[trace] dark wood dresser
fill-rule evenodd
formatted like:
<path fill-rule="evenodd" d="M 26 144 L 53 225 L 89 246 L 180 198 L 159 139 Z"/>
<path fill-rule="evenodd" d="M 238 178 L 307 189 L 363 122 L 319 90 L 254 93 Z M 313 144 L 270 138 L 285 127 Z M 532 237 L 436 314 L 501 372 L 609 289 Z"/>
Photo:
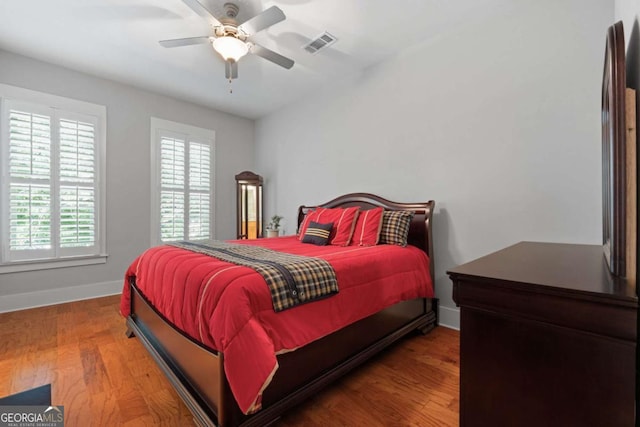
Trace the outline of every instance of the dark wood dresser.
<path fill-rule="evenodd" d="M 453 282 L 453 298 L 461 310 L 460 426 L 633 426 L 635 417 L 636 352 L 638 300 L 634 285 L 609 274 L 600 246 L 523 242 L 447 271 Z"/>

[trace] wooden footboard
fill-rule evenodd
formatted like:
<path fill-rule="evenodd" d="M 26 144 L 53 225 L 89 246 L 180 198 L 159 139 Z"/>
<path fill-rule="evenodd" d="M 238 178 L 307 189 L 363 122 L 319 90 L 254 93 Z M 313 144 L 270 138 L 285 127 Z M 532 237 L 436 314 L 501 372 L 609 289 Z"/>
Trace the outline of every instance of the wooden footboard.
<path fill-rule="evenodd" d="M 127 319 L 127 325 L 140 340 L 162 370 L 192 413 L 196 421 L 202 425 L 220 425 L 217 420 L 218 414 L 222 415 L 226 382 L 221 355 L 204 347 L 186 336 L 167 322 L 146 300 L 131 282 L 131 314 Z"/>
<path fill-rule="evenodd" d="M 223 355 L 204 347 L 172 327 L 145 299 L 131 283 L 132 313 L 127 319 L 127 324 L 153 357 L 192 413 L 196 421 L 202 426 L 266 426 L 287 411 L 406 335 L 417 329 L 425 333 L 437 325 L 433 299 L 416 299 L 399 303 L 295 351 L 278 356 L 279 369 L 263 396 L 263 409 L 257 413 L 249 416 L 242 414 L 235 401 L 224 376 Z"/>

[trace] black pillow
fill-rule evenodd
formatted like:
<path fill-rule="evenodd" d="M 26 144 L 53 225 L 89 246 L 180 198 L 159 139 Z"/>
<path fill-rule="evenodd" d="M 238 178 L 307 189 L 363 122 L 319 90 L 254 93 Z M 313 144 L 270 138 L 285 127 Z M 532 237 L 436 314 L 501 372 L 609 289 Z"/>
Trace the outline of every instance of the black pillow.
<path fill-rule="evenodd" d="M 310 243 L 322 246 L 327 245 L 331 231 L 333 227 L 333 223 L 318 223 L 310 220 L 307 230 L 306 230 L 302 240 L 303 243 Z"/>

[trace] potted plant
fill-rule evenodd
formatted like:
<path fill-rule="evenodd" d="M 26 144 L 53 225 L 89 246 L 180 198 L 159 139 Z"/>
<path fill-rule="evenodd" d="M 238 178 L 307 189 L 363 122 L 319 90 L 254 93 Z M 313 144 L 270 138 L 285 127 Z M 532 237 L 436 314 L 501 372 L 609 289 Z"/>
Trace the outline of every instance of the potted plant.
<path fill-rule="evenodd" d="M 281 216 L 277 215 L 273 215 L 270 220 L 269 224 L 266 231 L 267 231 L 267 237 L 278 237 L 279 235 L 279 231 L 280 221 L 284 218 Z"/>

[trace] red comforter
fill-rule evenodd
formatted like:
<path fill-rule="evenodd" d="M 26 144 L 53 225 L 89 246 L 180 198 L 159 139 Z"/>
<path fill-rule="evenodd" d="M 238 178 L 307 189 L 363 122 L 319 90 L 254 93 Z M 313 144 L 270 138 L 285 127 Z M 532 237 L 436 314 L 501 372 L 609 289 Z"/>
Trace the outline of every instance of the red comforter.
<path fill-rule="evenodd" d="M 262 277 L 252 269 L 228 263 L 209 256 L 169 246 L 154 247 L 145 252 L 132 263 L 126 273 L 120 312 L 127 317 L 130 312 L 130 293 L 127 278 L 135 275 L 137 286 L 146 298 L 176 327 L 207 346 L 224 353 L 224 368 L 229 384 L 241 410 L 246 414 L 260 409 L 262 392 L 268 385 L 278 367 L 276 355 L 296 349 L 398 302 L 420 297 L 433 297 L 433 287 L 429 274 L 429 260 L 423 251 L 411 246 L 380 245 L 371 247 L 355 247 L 319 246 L 301 243 L 295 236 L 235 242 L 233 243 L 253 244 L 289 253 L 322 258 L 330 262 L 336 272 L 340 293 L 327 298 L 295 307 L 278 313 L 274 312 L 268 287 Z"/>

